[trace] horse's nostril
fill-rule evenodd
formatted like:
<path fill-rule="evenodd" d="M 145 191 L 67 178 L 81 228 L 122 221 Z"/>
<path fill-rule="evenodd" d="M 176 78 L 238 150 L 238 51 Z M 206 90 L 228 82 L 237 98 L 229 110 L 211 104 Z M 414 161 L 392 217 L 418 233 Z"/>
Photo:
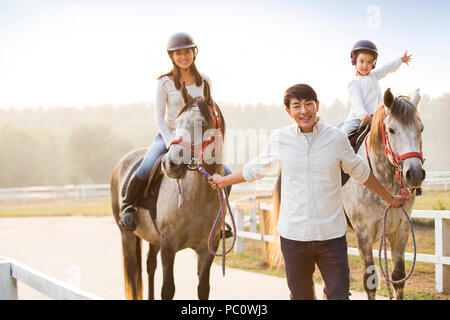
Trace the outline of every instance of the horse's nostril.
<path fill-rule="evenodd" d="M 405 177 L 407 181 L 410 181 L 412 177 L 411 178 L 411 173 L 409 169 L 408 169 L 406 173 Z"/>
<path fill-rule="evenodd" d="M 424 181 L 426 177 L 426 171 L 422 169 L 422 177 L 421 181 Z"/>

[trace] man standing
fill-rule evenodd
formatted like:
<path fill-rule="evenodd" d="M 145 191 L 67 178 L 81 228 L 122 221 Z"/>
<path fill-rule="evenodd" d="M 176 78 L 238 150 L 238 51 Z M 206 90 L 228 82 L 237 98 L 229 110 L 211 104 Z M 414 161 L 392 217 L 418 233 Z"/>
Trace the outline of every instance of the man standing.
<path fill-rule="evenodd" d="M 325 293 L 328 299 L 349 299 L 349 272 L 346 237 L 346 221 L 342 203 L 340 170 L 342 169 L 359 182 L 382 197 L 391 207 L 398 207 L 406 202 L 399 196 L 393 196 L 378 182 L 363 159 L 355 154 L 344 132 L 334 127 L 326 125 L 317 115 L 319 104 L 316 93 L 308 84 L 297 84 L 287 89 L 284 95 L 284 102 L 286 110 L 295 123 L 277 130 L 270 138 L 263 152 L 255 159 L 244 165 L 243 169 L 225 177 L 215 175 L 208 179 L 213 188 L 223 188 L 230 185 L 262 178 L 275 164 L 281 167 L 281 204 L 277 230 L 280 235 L 281 249 L 285 262 L 287 281 L 291 294 L 291 299 L 315 299 L 313 272 L 317 263 L 325 284 Z"/>

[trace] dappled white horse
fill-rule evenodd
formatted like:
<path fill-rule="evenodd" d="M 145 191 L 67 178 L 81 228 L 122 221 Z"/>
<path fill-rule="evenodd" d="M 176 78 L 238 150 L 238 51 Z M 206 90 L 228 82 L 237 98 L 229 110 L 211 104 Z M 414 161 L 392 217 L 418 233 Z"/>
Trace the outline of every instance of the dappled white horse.
<path fill-rule="evenodd" d="M 409 199 L 404 207 L 410 216 L 415 200 L 415 189 L 420 188 L 422 182 L 425 178 L 425 172 L 423 168 L 422 143 L 421 135 L 424 128 L 419 116 L 417 109 L 420 98 L 419 90 L 416 90 L 412 99 L 405 97 L 394 97 L 389 88 L 384 95 L 383 104 L 379 106 L 373 117 L 370 133 L 357 153 L 368 161 L 375 176 L 391 194 L 402 194 L 409 195 Z M 379 281 L 374 264 L 372 250 L 374 244 L 379 240 L 381 235 L 386 204 L 380 197 L 351 178 L 343 188 L 343 202 L 345 211 L 356 233 L 360 255 L 363 262 L 364 282 L 364 287 L 369 299 L 375 299 L 376 289 Z M 392 280 L 398 280 L 405 277 L 405 271 L 404 254 L 410 231 L 409 223 L 403 213 L 401 208 L 396 209 L 391 208 L 387 217 L 386 236 L 391 246 L 393 269 Z M 394 285 L 396 299 L 403 299 L 404 282 Z M 401 181 L 396 174 L 398 170 Z"/>

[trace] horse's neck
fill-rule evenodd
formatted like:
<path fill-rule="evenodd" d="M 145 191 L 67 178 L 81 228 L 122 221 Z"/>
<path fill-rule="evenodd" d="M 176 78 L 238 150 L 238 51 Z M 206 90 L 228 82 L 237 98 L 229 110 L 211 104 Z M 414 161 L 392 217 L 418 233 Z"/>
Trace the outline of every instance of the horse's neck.
<path fill-rule="evenodd" d="M 387 158 L 383 148 L 377 148 L 376 150 L 372 150 L 369 143 L 367 143 L 368 153 L 372 169 L 375 176 L 378 180 L 385 188 L 391 192 L 395 192 L 398 187 L 398 182 L 396 178 L 396 172 L 394 167 Z M 366 147 L 360 149 L 360 154 L 366 157 Z M 367 139 L 370 140 L 370 137 Z"/>

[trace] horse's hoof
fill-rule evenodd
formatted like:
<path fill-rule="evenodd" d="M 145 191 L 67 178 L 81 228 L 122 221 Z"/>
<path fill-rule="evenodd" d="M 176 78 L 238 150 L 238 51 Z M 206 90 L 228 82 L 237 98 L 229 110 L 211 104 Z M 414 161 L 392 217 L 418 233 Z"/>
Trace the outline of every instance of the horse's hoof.
<path fill-rule="evenodd" d="M 137 215 L 136 210 L 132 207 L 130 206 L 126 208 L 121 212 L 119 221 L 119 225 L 122 229 L 130 231 L 134 231 L 136 230 L 137 222 Z"/>

